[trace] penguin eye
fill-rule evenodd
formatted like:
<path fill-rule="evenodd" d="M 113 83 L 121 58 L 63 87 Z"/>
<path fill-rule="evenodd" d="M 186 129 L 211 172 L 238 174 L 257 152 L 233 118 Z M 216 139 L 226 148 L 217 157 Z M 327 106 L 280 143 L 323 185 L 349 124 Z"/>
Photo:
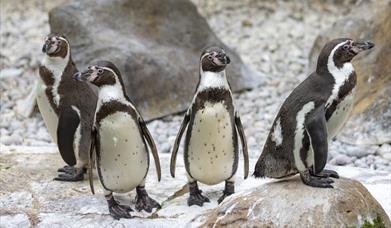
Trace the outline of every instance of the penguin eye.
<path fill-rule="evenodd" d="M 210 55 L 208 55 L 208 58 L 209 60 L 213 60 L 213 57 Z"/>
<path fill-rule="evenodd" d="M 103 73 L 103 69 L 98 69 L 98 74 L 102 74 Z"/>
<path fill-rule="evenodd" d="M 343 45 L 343 48 L 344 50 L 348 50 L 349 49 L 349 45 Z"/>

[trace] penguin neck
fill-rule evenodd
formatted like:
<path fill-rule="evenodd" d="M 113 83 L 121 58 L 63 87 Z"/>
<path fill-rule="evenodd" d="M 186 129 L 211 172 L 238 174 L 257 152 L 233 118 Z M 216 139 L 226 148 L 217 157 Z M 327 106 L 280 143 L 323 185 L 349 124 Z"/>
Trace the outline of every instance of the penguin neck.
<path fill-rule="evenodd" d="M 333 51 L 328 58 L 327 65 L 327 70 L 329 74 L 326 74 L 330 77 L 331 76 L 334 82 L 330 97 L 329 98 L 326 103 L 326 107 L 329 107 L 339 96 L 340 91 L 344 84 L 348 82 L 351 77 L 355 77 L 355 72 L 352 63 L 350 62 L 343 63 L 341 67 L 338 67 L 335 63 L 333 57 Z"/>
<path fill-rule="evenodd" d="M 115 100 L 122 103 L 127 103 L 129 102 L 126 95 L 125 95 L 121 85 L 120 83 L 116 82 L 115 84 L 111 85 L 104 85 L 100 87 L 99 92 L 99 103 L 103 104 L 104 103 L 111 102 L 109 101 Z"/>
<path fill-rule="evenodd" d="M 70 51 L 68 47 L 67 54 L 64 58 L 59 56 L 57 57 L 51 57 L 47 55 L 45 55 L 45 56 L 42 63 L 48 70 L 52 72 L 53 77 L 54 81 L 59 81 L 63 75 L 66 77 L 67 75 L 62 74 L 66 69 L 68 67 L 74 66 L 70 55 Z M 68 75 L 70 76 L 68 77 L 72 77 L 72 75 Z"/>
<path fill-rule="evenodd" d="M 199 92 L 209 88 L 221 88 L 230 90 L 229 89 L 229 85 L 226 76 L 225 70 L 218 72 L 204 71 L 200 68 L 200 77 L 197 92 Z"/>

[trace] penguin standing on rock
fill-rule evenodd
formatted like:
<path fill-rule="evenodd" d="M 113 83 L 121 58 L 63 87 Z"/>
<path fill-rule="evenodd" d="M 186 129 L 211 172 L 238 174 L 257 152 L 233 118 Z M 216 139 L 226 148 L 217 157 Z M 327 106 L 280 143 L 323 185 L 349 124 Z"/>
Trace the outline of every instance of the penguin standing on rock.
<path fill-rule="evenodd" d="M 145 180 L 149 167 L 149 156 L 146 142 L 147 142 L 154 158 L 159 182 L 161 178 L 160 164 L 158 154 L 154 141 L 145 123 L 140 114 L 125 92 L 123 82 L 119 71 L 113 63 L 106 61 L 99 61 L 96 65 L 90 66 L 88 70 L 74 75 L 75 79 L 81 81 L 88 81 L 99 87 L 99 97 L 95 115 L 95 128 L 96 142 L 92 144 L 96 145 L 96 165 L 100 181 L 105 191 L 105 197 L 107 201 L 110 213 L 115 219 L 132 217 L 129 213 L 132 209 L 128 206 L 118 204 L 114 198 L 112 193 L 126 193 L 136 188 L 137 193 L 136 200 L 136 209 L 151 212 L 153 208 L 160 208 L 160 206 L 156 201 L 149 197 L 145 189 Z M 90 182 L 93 191 L 92 179 L 90 174 Z"/>
<path fill-rule="evenodd" d="M 90 84 L 84 83 L 78 83 L 71 78 L 78 71 L 71 57 L 70 45 L 67 39 L 63 35 L 48 35 L 42 49 L 45 56 L 39 68 L 40 79 L 38 85 L 37 103 L 46 126 L 52 138 L 58 145 L 59 151 L 63 159 L 68 165 L 58 170 L 60 173 L 54 180 L 67 181 L 76 181 L 83 180 L 88 162 L 88 154 L 90 150 L 91 139 L 90 134 L 93 124 L 93 120 L 97 99 L 97 95 Z"/>
<path fill-rule="evenodd" d="M 230 60 L 223 49 L 216 47 L 210 47 L 202 52 L 200 60 L 200 79 L 191 105 L 186 113 L 176 138 L 171 157 L 170 171 L 172 176 L 175 177 L 175 173 L 176 157 L 182 136 L 187 126 L 187 132 L 185 142 L 184 160 L 188 178 L 188 183 L 190 194 L 187 202 L 189 206 L 194 205 L 202 206 L 204 202 L 209 202 L 208 198 L 202 195 L 202 191 L 198 188 L 197 181 L 205 184 L 212 185 L 225 181 L 225 189 L 222 196 L 218 200 L 219 204 L 223 201 L 225 197 L 234 193 L 234 187 L 235 175 L 238 165 L 239 156 L 237 133 L 238 132 L 242 143 L 244 159 L 245 179 L 248 175 L 248 154 L 246 141 L 244 132 L 240 118 L 234 107 L 231 89 L 226 77 L 225 69 Z"/>
<path fill-rule="evenodd" d="M 353 99 L 356 83 L 356 75 L 351 60 L 360 52 L 371 48 L 375 45 L 370 42 L 358 42 L 351 39 L 342 38 L 330 41 L 323 48 L 318 58 L 316 71 L 295 88 L 283 104 L 275 119 L 261 155 L 256 164 L 254 176 L 259 177 L 281 178 L 299 173 L 304 184 L 315 187 L 332 188 L 333 181 L 330 177 L 339 178 L 338 174 L 334 171 L 324 169 L 327 161 L 328 147 L 328 140 L 333 138 L 343 126 L 352 110 L 354 99 Z"/>

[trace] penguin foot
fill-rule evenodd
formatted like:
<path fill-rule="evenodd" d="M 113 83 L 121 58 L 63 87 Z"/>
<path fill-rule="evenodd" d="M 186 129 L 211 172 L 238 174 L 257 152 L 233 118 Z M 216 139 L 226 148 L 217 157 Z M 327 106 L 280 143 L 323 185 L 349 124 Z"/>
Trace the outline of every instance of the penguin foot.
<path fill-rule="evenodd" d="M 197 182 L 192 182 L 194 183 L 189 183 L 189 187 L 190 195 L 187 201 L 188 206 L 197 205 L 201 207 L 202 207 L 205 202 L 210 202 L 210 200 L 206 197 L 202 195 L 202 192 L 199 188 L 198 190 Z"/>
<path fill-rule="evenodd" d="M 74 173 L 76 168 L 75 167 L 66 165 L 66 166 L 63 167 L 58 169 L 57 172 L 68 173 Z"/>
<path fill-rule="evenodd" d="M 161 208 L 160 204 L 156 201 L 154 199 L 150 198 L 145 189 L 144 186 L 138 186 L 136 189 L 137 193 L 136 198 L 136 204 L 135 206 L 138 211 L 144 210 L 145 211 L 149 213 L 153 211 L 151 210 L 154 208 L 160 209 Z"/>
<path fill-rule="evenodd" d="M 86 173 L 86 169 L 84 168 L 75 168 L 71 167 L 74 169 L 68 169 L 67 172 L 62 173 L 58 174 L 58 176 L 54 178 L 54 180 L 59 181 L 64 181 L 73 182 L 80 181 L 84 180 L 84 174 Z"/>
<path fill-rule="evenodd" d="M 109 195 L 105 197 L 107 201 L 110 215 L 115 219 L 119 220 L 121 218 L 132 218 L 132 217 L 129 212 L 133 211 L 129 206 L 123 205 L 118 204 L 115 200 L 112 194 Z"/>
<path fill-rule="evenodd" d="M 234 192 L 234 182 L 226 181 L 225 184 L 225 191 L 224 189 L 223 194 L 218 200 L 219 205 L 224 199 L 230 195 L 232 195 Z"/>
<path fill-rule="evenodd" d="M 321 177 L 312 175 L 307 169 L 307 171 L 301 172 L 300 171 L 300 176 L 304 184 L 314 187 L 325 188 L 332 188 L 334 187 L 330 184 L 335 182 L 334 181 L 328 177 Z"/>
<path fill-rule="evenodd" d="M 336 171 L 324 169 L 325 170 L 323 170 L 320 172 L 316 174 L 314 174 L 314 176 L 321 177 L 328 177 L 337 178 L 337 179 L 339 178 L 339 174 Z"/>

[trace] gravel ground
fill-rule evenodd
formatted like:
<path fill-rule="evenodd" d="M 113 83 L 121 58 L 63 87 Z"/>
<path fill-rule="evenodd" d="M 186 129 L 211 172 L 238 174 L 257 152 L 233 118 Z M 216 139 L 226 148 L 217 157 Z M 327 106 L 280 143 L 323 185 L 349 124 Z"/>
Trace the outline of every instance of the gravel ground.
<path fill-rule="evenodd" d="M 198 7 L 201 14 L 206 17 L 212 28 L 221 39 L 240 54 L 245 62 L 263 74 L 266 84 L 251 91 L 235 94 L 236 105 L 241 115 L 248 140 L 251 157 L 258 157 L 268 134 L 268 130 L 279 107 L 293 88 L 307 76 L 308 54 L 317 35 L 323 30 L 332 25 L 335 21 L 348 12 L 348 3 L 325 4 L 320 1 L 314 1 L 310 4 L 300 1 L 257 1 L 253 0 L 235 1 L 222 1 L 192 0 Z M 35 80 L 37 67 L 41 57 L 40 50 L 43 38 L 49 31 L 47 13 L 53 6 L 66 2 L 65 0 L 45 1 L 34 0 L 30 1 L 12 1 L 0 0 L 1 6 L 1 42 L 0 61 L 1 65 L 0 78 L 1 105 L 0 116 L 0 144 L 8 145 L 43 146 L 52 144 L 39 113 L 35 111 L 32 117 L 26 118 L 17 113 L 21 104 L 21 100 L 27 96 Z M 330 147 L 330 163 L 336 165 L 344 165 L 391 171 L 389 153 L 391 146 L 351 145 L 335 140 Z M 168 153 L 174 140 L 183 116 L 170 116 L 160 120 L 152 121 L 148 125 L 162 153 Z"/>

